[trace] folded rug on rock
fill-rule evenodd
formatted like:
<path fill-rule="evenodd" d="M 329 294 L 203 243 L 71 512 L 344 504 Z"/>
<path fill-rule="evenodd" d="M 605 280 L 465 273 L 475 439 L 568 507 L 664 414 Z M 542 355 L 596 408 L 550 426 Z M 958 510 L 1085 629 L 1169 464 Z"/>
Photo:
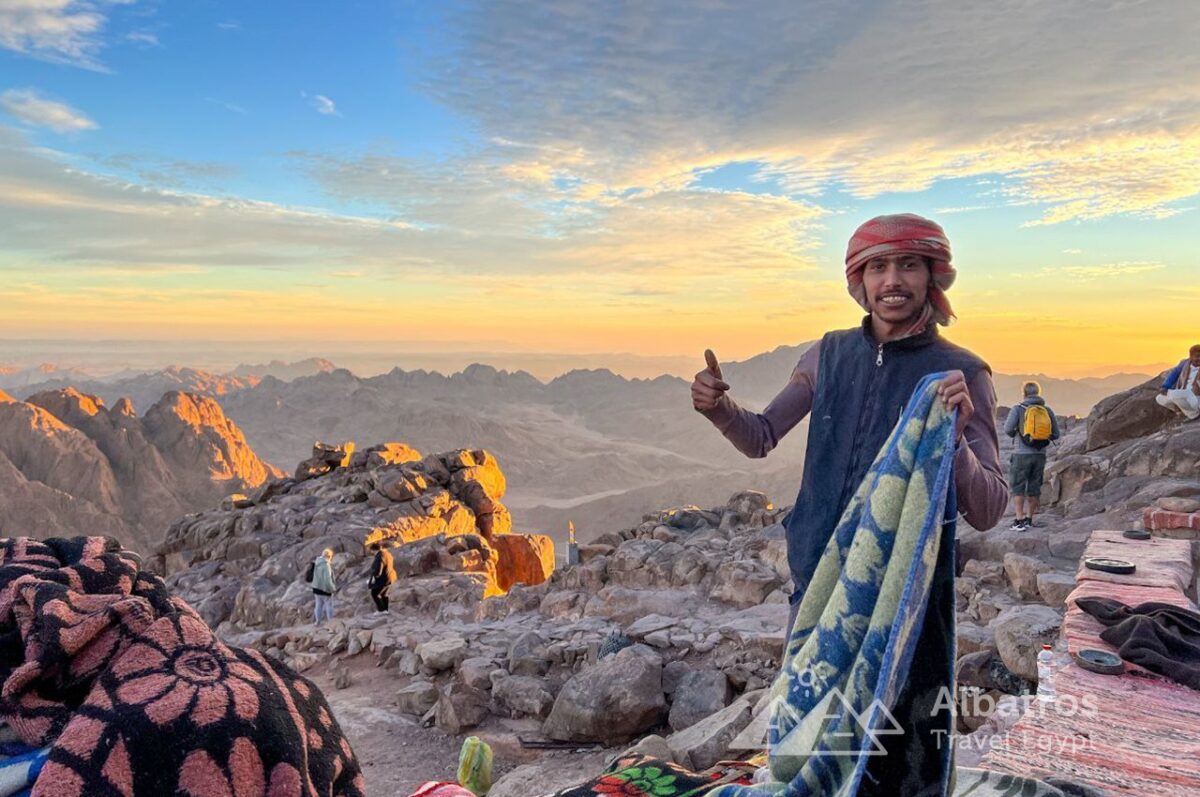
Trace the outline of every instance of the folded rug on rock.
<path fill-rule="evenodd" d="M 32 797 L 149 797 L 156 794 L 189 797 L 362 797 L 364 789 L 358 762 L 322 694 L 312 683 L 261 653 L 223 645 L 191 607 L 169 593 L 162 579 L 143 570 L 138 556 L 105 537 L 37 540 L 22 538 L 0 540 L 0 717 L 23 743 L 35 747 L 49 746 L 49 757 L 33 786 Z"/>

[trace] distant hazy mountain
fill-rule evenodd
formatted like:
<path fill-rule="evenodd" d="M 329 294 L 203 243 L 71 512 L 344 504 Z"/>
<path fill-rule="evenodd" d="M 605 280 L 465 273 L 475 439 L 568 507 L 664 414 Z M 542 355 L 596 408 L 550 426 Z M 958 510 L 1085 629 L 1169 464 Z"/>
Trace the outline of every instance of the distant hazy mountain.
<path fill-rule="evenodd" d="M 21 368 L 0 366 L 0 388 L 7 391 L 22 390 L 29 386 L 53 380 L 60 380 L 65 382 L 88 380 L 92 377 L 87 372 L 74 368 L 61 368 L 55 364 L 45 363 L 35 367 Z"/>
<path fill-rule="evenodd" d="M 101 399 L 69 389 L 38 393 L 23 403 L 0 391 L 0 535 L 65 536 L 108 533 L 136 550 L 147 551 L 175 517 L 213 505 L 226 495 L 255 486 L 279 472 L 262 462 L 247 445 L 241 432 L 212 398 L 174 392 L 165 394 L 140 418 L 127 400 L 108 408 Z"/>
<path fill-rule="evenodd" d="M 231 376 L 185 367 L 173 366 L 165 369 L 108 379 L 85 379 L 55 378 L 26 386 L 13 394 L 28 397 L 40 392 L 73 388 L 81 392 L 100 397 L 108 405 L 114 405 L 122 399 L 129 399 L 136 411 L 143 411 L 158 401 L 164 394 L 174 391 L 217 397 L 258 384 L 258 378 Z"/>
<path fill-rule="evenodd" d="M 1129 389 L 1146 381 L 1151 375 L 1139 373 L 1120 373 L 1098 378 L 1060 379 L 1041 374 L 1023 375 L 997 374 L 995 380 L 999 403 L 1009 405 L 1018 402 L 1023 395 L 1022 386 L 1025 381 L 1034 380 L 1041 385 L 1043 394 L 1048 404 L 1053 407 L 1056 413 L 1086 417 L 1097 403 L 1109 396 Z"/>
<path fill-rule="evenodd" d="M 994 378 L 999 404 L 1010 405 L 1021 399 L 1022 384 L 1031 379 L 1039 382 L 1047 401 L 1059 414 L 1086 416 L 1097 402 L 1108 396 L 1144 382 L 1151 375 L 1138 373 L 1121 373 L 1099 378 L 1063 379 L 1041 374 L 995 374 Z M 799 358 L 813 344 L 809 342 L 793 346 L 783 346 L 740 363 L 722 364 L 724 376 L 731 385 L 731 394 L 750 403 L 765 405 L 783 386 Z"/>
<path fill-rule="evenodd" d="M 213 397 L 219 397 L 254 386 L 267 376 L 285 381 L 333 370 L 334 364 L 325 359 L 312 358 L 292 363 L 276 360 L 264 365 L 240 365 L 228 374 L 188 367 L 172 366 L 155 371 L 121 372 L 104 377 L 95 377 L 77 369 L 61 371 L 52 366 L 24 370 L 11 376 L 13 386 L 6 389 L 15 395 L 25 397 L 40 392 L 72 387 L 82 392 L 102 398 L 106 404 L 113 405 L 123 398 L 129 399 L 137 411 L 147 409 L 168 392 L 177 391 Z M 0 382 L 5 378 L 0 370 Z"/>
<path fill-rule="evenodd" d="M 286 362 L 279 360 L 274 360 L 264 365 L 254 365 L 242 364 L 228 372 L 227 376 L 240 377 L 255 377 L 259 379 L 269 376 L 284 381 L 289 381 L 302 377 L 335 370 L 334 363 L 326 359 L 316 357 L 294 362 Z"/>

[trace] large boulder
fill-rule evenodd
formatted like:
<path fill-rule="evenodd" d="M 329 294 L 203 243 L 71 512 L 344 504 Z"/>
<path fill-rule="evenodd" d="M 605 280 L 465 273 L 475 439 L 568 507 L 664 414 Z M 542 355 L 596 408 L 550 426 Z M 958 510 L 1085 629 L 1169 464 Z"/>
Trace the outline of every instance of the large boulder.
<path fill-rule="evenodd" d="M 562 688 L 543 727 L 544 734 L 553 739 L 568 741 L 597 741 L 607 744 L 618 744 L 661 723 L 666 707 L 662 686 L 662 662 L 644 654 L 635 647 L 623 650 L 574 675 Z"/>
<path fill-rule="evenodd" d="M 1038 588 L 1038 576 L 1051 570 L 1051 566 L 1035 558 L 1016 553 L 1009 553 L 1004 556 L 1004 569 L 1009 582 L 1022 598 L 1026 600 L 1037 600 L 1040 596 Z"/>
<path fill-rule="evenodd" d="M 553 540 L 545 535 L 511 534 L 494 534 L 489 542 L 498 554 L 496 571 L 497 587 L 506 593 L 516 583 L 533 586 L 544 583 L 554 571 L 555 557 Z"/>
<path fill-rule="evenodd" d="M 1055 644 L 1062 622 L 1061 614 L 1048 607 L 1040 605 L 1013 606 L 1005 610 L 995 620 L 992 625 L 995 631 L 996 646 L 1002 662 L 1012 672 L 1028 680 L 1035 681 L 1037 677 L 1037 655 L 1044 644 Z"/>
<path fill-rule="evenodd" d="M 1096 404 L 1087 420 L 1087 450 L 1091 451 L 1114 443 L 1146 436 L 1162 428 L 1175 417 L 1173 413 L 1157 404 L 1155 397 L 1158 393 L 1162 378 L 1157 378 L 1121 393 L 1109 397 Z"/>
<path fill-rule="evenodd" d="M 1055 572 L 1043 572 L 1037 576 L 1037 589 L 1044 603 L 1052 608 L 1059 609 L 1064 607 L 1068 596 L 1074 589 L 1076 585 L 1076 578 L 1071 574 Z"/>
<path fill-rule="evenodd" d="M 439 698 L 439 691 L 433 683 L 423 680 L 417 680 L 399 689 L 396 695 L 397 703 L 401 712 L 412 715 L 421 716 L 436 704 Z"/>
<path fill-rule="evenodd" d="M 960 620 L 956 625 L 956 648 L 960 656 L 984 650 L 995 650 L 994 631 L 988 627 L 981 626 L 967 620 Z"/>
<path fill-rule="evenodd" d="M 514 716 L 531 716 L 541 719 L 546 717 L 554 703 L 554 696 L 547 688 L 546 679 L 527 676 L 515 676 L 499 673 L 492 683 L 492 694 L 496 703 Z"/>
<path fill-rule="evenodd" d="M 710 598 L 742 607 L 758 606 L 764 603 L 768 595 L 783 585 L 783 579 L 770 567 L 751 560 L 740 560 L 723 563 L 716 571 Z"/>
<path fill-rule="evenodd" d="M 724 672 L 717 670 L 698 670 L 685 673 L 676 686 L 668 721 L 672 729 L 679 731 L 691 726 L 726 707 L 731 699 L 731 690 L 729 682 Z"/>
<path fill-rule="evenodd" d="M 699 602 L 694 592 L 683 590 L 655 590 L 635 589 L 609 584 L 590 598 L 585 608 L 585 617 L 604 617 L 621 624 L 631 623 L 648 614 L 662 614 L 678 616 L 688 616 L 697 609 Z"/>
<path fill-rule="evenodd" d="M 1046 482 L 1043 492 L 1046 504 L 1064 506 L 1079 499 L 1083 494 L 1103 487 L 1108 476 L 1108 462 L 1101 455 L 1073 454 L 1060 457 L 1049 464 L 1046 469 Z"/>
<path fill-rule="evenodd" d="M 707 769 L 726 757 L 732 743 L 749 724 L 752 718 L 752 706 L 749 700 L 743 698 L 689 727 L 668 737 L 667 743 L 676 762 L 694 771 L 701 771 Z"/>
<path fill-rule="evenodd" d="M 489 714 L 490 695 L 486 691 L 468 686 L 459 681 L 450 681 L 443 689 L 437 701 L 435 712 L 435 722 L 438 728 L 448 734 L 456 736 L 482 722 Z"/>
<path fill-rule="evenodd" d="M 463 637 L 454 636 L 421 643 L 416 648 L 416 653 L 420 658 L 423 665 L 434 671 L 442 671 L 453 668 L 468 657 L 468 643 Z"/>
<path fill-rule="evenodd" d="M 365 463 L 367 467 L 373 469 L 410 462 L 418 462 L 422 460 L 422 455 L 417 451 L 404 443 L 398 442 L 389 442 L 369 447 L 362 452 L 365 456 Z"/>
<path fill-rule="evenodd" d="M 514 675 L 542 676 L 547 672 L 550 666 L 550 658 L 545 642 L 537 632 L 531 631 L 523 634 L 516 638 L 510 646 L 507 655 L 507 670 Z"/>

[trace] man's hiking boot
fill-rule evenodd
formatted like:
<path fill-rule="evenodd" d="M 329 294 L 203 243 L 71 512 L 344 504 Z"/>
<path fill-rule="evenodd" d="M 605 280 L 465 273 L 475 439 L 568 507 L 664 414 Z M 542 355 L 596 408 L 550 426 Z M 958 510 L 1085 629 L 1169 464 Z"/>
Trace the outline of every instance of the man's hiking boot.
<path fill-rule="evenodd" d="M 1027 526 L 1026 527 L 1027 519 L 1016 518 L 1010 526 L 1010 530 L 1018 531 L 1022 531 L 1026 530 Z"/>

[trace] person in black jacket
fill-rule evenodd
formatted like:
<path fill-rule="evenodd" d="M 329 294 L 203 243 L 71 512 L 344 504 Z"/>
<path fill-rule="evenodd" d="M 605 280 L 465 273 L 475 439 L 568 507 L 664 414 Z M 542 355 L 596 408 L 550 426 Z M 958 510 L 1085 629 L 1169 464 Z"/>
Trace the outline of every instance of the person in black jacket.
<path fill-rule="evenodd" d="M 370 594 L 378 612 L 388 612 L 389 604 L 388 593 L 392 584 L 397 578 L 394 566 L 393 557 L 389 549 L 381 543 L 374 543 L 370 547 L 375 553 L 368 585 Z"/>

